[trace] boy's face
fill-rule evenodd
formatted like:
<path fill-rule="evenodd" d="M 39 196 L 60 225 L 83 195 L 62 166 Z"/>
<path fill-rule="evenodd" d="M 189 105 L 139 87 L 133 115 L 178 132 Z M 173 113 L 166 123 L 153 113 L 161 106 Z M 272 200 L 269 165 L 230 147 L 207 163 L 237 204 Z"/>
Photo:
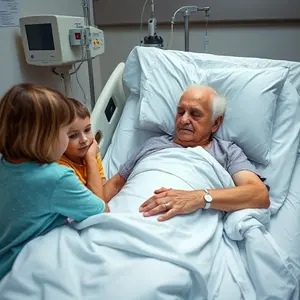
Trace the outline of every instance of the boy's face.
<path fill-rule="evenodd" d="M 75 162 L 80 158 L 83 158 L 88 150 L 94 139 L 94 137 L 91 130 L 90 118 L 88 116 L 84 119 L 77 117 L 73 123 L 70 129 L 68 134 L 69 138 L 69 143 L 65 153 L 68 158 Z"/>

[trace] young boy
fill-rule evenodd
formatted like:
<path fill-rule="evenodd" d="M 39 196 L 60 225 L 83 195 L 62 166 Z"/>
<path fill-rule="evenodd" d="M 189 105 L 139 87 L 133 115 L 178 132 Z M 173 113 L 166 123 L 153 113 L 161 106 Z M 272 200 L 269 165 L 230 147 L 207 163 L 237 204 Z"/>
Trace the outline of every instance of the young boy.
<path fill-rule="evenodd" d="M 98 144 L 95 139 L 91 130 L 90 114 L 87 108 L 77 100 L 69 98 L 75 107 L 76 117 L 72 125 L 68 135 L 69 137 L 69 143 L 67 149 L 64 154 L 58 162 L 60 164 L 72 168 L 82 183 L 100 198 L 105 199 L 104 190 L 103 186 L 106 181 L 99 151 Z M 95 154 L 94 157 L 86 156 L 88 149 L 92 147 Z"/>

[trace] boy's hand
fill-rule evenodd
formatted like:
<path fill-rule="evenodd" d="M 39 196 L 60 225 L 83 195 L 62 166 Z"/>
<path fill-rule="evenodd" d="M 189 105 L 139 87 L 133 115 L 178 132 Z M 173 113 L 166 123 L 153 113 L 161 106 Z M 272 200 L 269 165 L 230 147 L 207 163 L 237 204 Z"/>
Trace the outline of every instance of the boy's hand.
<path fill-rule="evenodd" d="M 99 152 L 99 148 L 97 143 L 95 139 L 94 139 L 87 152 L 85 155 L 84 159 L 87 161 L 91 159 L 97 159 L 97 156 Z"/>

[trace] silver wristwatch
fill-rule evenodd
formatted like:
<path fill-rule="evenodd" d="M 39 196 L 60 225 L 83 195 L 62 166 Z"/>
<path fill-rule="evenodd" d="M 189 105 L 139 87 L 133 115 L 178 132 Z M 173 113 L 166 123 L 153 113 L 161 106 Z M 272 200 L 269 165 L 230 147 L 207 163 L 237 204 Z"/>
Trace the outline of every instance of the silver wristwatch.
<path fill-rule="evenodd" d="M 209 193 L 207 189 L 204 189 L 205 194 L 203 198 L 204 198 L 205 202 L 204 210 L 205 209 L 209 209 L 211 205 L 211 203 L 213 199 L 213 198 L 210 193 Z"/>

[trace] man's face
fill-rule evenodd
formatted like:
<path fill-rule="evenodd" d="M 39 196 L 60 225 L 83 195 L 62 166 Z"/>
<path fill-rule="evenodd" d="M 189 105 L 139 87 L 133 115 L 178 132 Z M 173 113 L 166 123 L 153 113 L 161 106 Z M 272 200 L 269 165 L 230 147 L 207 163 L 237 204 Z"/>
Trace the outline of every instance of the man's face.
<path fill-rule="evenodd" d="M 204 146 L 209 143 L 211 136 L 212 132 L 216 131 L 215 126 L 215 122 L 212 121 L 212 114 L 211 93 L 208 89 L 191 88 L 185 92 L 182 96 L 178 105 L 176 118 L 175 121 L 175 141 L 176 143 L 185 147 L 194 146 Z"/>

